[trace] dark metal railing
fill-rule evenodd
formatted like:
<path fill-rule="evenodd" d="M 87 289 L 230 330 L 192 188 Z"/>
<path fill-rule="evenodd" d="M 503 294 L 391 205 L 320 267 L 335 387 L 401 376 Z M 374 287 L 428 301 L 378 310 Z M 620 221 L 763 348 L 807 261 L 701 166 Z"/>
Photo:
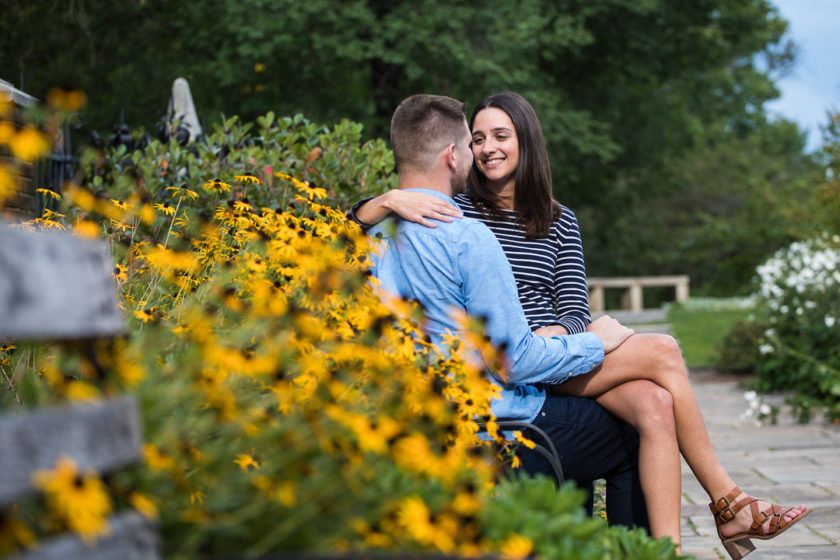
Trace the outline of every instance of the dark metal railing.
<path fill-rule="evenodd" d="M 36 216 L 42 215 L 45 208 L 53 210 L 57 207 L 57 201 L 50 197 L 36 192 L 36 189 L 48 189 L 61 195 L 64 183 L 73 180 L 75 171 L 79 164 L 79 158 L 73 155 L 70 133 L 70 125 L 69 121 L 62 125 L 59 136 L 54 143 L 52 153 L 42 159 L 36 164 L 32 180 L 32 190 L 34 201 L 34 211 Z"/>

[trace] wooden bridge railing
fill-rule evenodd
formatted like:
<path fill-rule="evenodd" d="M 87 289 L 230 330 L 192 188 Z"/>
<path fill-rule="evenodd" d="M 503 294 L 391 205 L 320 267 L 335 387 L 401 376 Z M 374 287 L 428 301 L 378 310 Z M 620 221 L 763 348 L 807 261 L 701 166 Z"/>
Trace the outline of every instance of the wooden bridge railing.
<path fill-rule="evenodd" d="M 628 309 L 632 311 L 640 311 L 644 310 L 643 293 L 643 287 L 665 287 L 674 286 L 676 294 L 675 301 L 680 302 L 688 299 L 689 291 L 689 277 L 685 275 L 677 275 L 673 276 L 623 277 L 588 277 L 590 308 L 592 312 L 600 312 L 605 310 L 604 293 L 605 288 L 615 288 L 624 290 L 622 297 L 622 309 Z"/>

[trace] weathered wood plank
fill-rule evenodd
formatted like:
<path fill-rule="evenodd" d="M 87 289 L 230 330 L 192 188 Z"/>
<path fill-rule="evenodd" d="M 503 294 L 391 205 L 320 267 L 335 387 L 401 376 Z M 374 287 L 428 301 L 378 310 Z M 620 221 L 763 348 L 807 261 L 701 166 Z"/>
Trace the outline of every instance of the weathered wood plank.
<path fill-rule="evenodd" d="M 33 106 L 38 103 L 38 99 L 14 87 L 10 82 L 0 79 L 0 92 L 14 103 L 20 106 L 25 107 Z"/>
<path fill-rule="evenodd" d="M 64 454 L 71 457 L 81 470 L 92 468 L 99 472 L 111 472 L 141 459 L 142 428 L 139 421 L 138 404 L 132 396 L 100 401 L 95 403 L 63 408 L 42 409 L 23 414 L 0 417 L 0 507 L 10 504 L 19 498 L 35 492 L 30 481 L 33 471 L 54 468 L 57 459 Z"/>
<path fill-rule="evenodd" d="M 92 545 L 85 544 L 77 535 L 63 535 L 41 543 L 39 547 L 20 556 L 21 560 L 157 560 L 161 557 L 160 550 L 160 541 L 155 525 L 137 512 L 132 511 L 119 514 L 109 519 L 109 535 L 100 538 Z"/>
<path fill-rule="evenodd" d="M 112 277 L 113 265 L 106 245 L 103 241 L 82 239 L 63 232 L 35 232 L 11 228 L 5 224 L 0 224 L 0 338 L 27 339 L 63 339 L 116 335 L 124 330 L 124 320 L 117 305 L 116 288 Z"/>

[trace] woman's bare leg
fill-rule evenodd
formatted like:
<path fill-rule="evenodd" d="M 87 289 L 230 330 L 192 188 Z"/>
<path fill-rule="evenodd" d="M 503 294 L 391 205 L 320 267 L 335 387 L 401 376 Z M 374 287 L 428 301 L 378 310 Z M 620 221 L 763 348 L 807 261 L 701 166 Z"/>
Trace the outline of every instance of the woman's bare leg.
<path fill-rule="evenodd" d="M 602 365 L 591 373 L 574 377 L 568 381 L 555 387 L 557 392 L 578 396 L 599 397 L 608 391 L 629 381 L 648 380 L 667 390 L 671 394 L 679 449 L 698 480 L 712 500 L 727 494 L 735 485 L 717 458 L 708 435 L 702 415 L 689 382 L 686 368 L 676 341 L 671 336 L 652 334 L 637 334 L 629 338 L 615 350 L 606 355 Z M 724 535 L 734 534 L 748 529 L 751 522 L 751 514 L 746 509 L 739 512 L 736 520 L 721 528 Z M 802 505 L 785 514 L 785 519 L 792 520 L 806 508 Z M 655 492 L 651 495 L 646 492 L 646 499 L 658 503 L 659 497 Z M 764 509 L 768 505 L 759 503 L 759 508 Z"/>
<path fill-rule="evenodd" d="M 597 397 L 596 401 L 617 416 L 637 429 L 640 435 L 639 454 L 639 473 L 642 489 L 646 497 L 656 495 L 657 500 L 646 500 L 651 533 L 656 539 L 667 535 L 677 544 L 680 539 L 681 474 L 672 396 L 668 391 L 651 381 L 635 380 L 620 384 Z"/>

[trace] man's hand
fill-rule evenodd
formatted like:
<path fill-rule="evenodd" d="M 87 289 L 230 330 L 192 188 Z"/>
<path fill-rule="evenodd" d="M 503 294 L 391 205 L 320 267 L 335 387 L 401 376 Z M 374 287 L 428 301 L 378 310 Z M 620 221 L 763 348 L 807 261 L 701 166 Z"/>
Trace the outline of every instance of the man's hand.
<path fill-rule="evenodd" d="M 632 329 L 625 327 L 608 315 L 604 315 L 592 322 L 586 330 L 595 333 L 603 342 L 605 355 L 619 347 L 624 341 L 635 333 Z"/>

